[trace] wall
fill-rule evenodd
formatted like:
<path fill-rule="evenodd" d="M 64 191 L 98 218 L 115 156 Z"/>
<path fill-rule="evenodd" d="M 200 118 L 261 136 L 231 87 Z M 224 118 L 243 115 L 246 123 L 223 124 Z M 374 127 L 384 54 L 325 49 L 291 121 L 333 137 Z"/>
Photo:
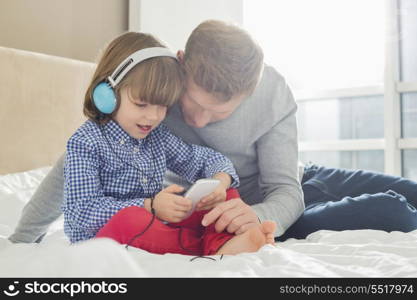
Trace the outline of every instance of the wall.
<path fill-rule="evenodd" d="M 208 19 L 219 19 L 236 23 L 241 25 L 243 16 L 243 0 L 98 0 L 58 0 L 0 0 L 0 46 L 26 50 L 88 61 L 94 61 L 98 52 L 107 42 L 126 30 L 132 30 L 148 32 L 153 34 L 165 41 L 175 50 L 182 49 L 189 34 L 202 21 Z"/>
<path fill-rule="evenodd" d="M 130 20 L 129 29 L 151 33 L 168 43 L 173 50 L 183 49 L 187 38 L 191 32 L 198 24 L 207 19 L 218 19 L 227 21 L 242 25 L 243 17 L 243 0 L 130 0 Z"/>
<path fill-rule="evenodd" d="M 94 61 L 98 52 L 107 42 L 128 29 L 128 0 L 73 0 L 69 1 L 55 0 L 0 0 L 0 46 L 20 49 L 89 61 Z"/>

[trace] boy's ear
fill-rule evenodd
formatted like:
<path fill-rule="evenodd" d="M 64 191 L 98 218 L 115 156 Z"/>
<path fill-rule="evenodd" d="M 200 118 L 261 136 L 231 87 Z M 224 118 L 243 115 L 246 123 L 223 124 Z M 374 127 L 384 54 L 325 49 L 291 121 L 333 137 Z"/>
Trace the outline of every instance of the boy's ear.
<path fill-rule="evenodd" d="M 180 63 L 183 64 L 184 60 L 184 51 L 182 50 L 178 50 L 177 53 L 177 58 Z"/>

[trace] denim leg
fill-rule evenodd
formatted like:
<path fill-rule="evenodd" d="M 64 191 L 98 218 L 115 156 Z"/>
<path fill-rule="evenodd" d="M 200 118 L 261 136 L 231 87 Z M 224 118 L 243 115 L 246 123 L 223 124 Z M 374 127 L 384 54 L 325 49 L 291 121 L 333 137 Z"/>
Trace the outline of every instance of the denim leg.
<path fill-rule="evenodd" d="M 393 191 L 388 191 L 384 193 L 365 194 L 355 197 L 345 197 L 339 201 L 327 201 L 310 205 L 303 214 L 284 234 L 276 239 L 278 241 L 284 241 L 289 238 L 304 239 L 309 234 L 319 230 L 332 230 L 336 231 L 347 230 L 368 229 L 381 230 L 389 232 L 394 231 L 408 232 L 417 229 L 417 211 L 403 196 Z"/>
<path fill-rule="evenodd" d="M 356 197 L 365 194 L 373 194 L 392 190 L 402 195 L 415 207 L 417 207 L 417 182 L 412 181 L 401 177 L 392 176 L 380 173 L 362 170 L 353 170 L 329 168 L 315 165 L 305 167 L 305 171 L 302 182 L 303 190 L 307 185 L 314 186 L 323 193 L 318 193 L 310 192 L 304 193 L 306 207 L 317 202 L 323 202 L 322 196 L 325 195 L 327 200 L 338 201 L 347 196 Z"/>

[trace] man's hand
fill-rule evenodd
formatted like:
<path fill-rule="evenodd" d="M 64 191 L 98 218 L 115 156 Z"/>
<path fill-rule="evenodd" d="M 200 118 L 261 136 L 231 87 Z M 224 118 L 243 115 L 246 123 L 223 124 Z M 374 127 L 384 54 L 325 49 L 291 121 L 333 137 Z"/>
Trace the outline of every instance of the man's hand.
<path fill-rule="evenodd" d="M 202 226 L 207 226 L 215 222 L 215 228 L 216 232 L 221 232 L 225 230 L 230 233 L 238 234 L 242 234 L 250 228 L 254 226 L 259 224 L 259 220 L 254 210 L 250 206 L 243 202 L 243 200 L 239 198 L 235 198 L 224 202 L 220 203 L 204 216 L 202 222 Z"/>

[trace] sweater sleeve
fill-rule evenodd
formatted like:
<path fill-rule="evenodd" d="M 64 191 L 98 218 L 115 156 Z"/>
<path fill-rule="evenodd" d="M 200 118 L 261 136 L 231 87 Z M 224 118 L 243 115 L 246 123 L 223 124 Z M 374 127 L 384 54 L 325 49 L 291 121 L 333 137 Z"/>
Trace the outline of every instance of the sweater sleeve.
<path fill-rule="evenodd" d="M 217 173 L 223 172 L 228 174 L 231 176 L 232 182 L 230 187 L 237 187 L 239 184 L 239 179 L 235 169 L 231 161 L 226 157 L 220 153 L 210 148 L 202 146 L 186 143 L 180 138 L 171 133 L 165 125 L 163 128 L 163 139 L 165 147 L 165 151 L 167 160 L 167 168 L 171 171 L 183 177 L 188 181 L 192 183 L 201 178 L 208 178 L 212 177 Z"/>
<path fill-rule="evenodd" d="M 138 206 L 142 207 L 144 204 L 144 198 L 140 198 L 122 201 L 113 197 L 105 196 L 103 190 L 100 180 L 99 173 L 101 162 L 95 145 L 78 135 L 74 135 L 69 141 L 67 145 L 67 151 L 64 164 L 64 201 L 62 206 L 62 210 L 64 214 L 65 233 L 69 236 L 71 242 L 74 242 L 94 237 L 101 227 L 106 224 L 111 217 L 122 208 L 132 206 Z"/>
<path fill-rule="evenodd" d="M 298 218 L 304 212 L 304 204 L 302 190 L 298 176 L 298 151 L 296 113 L 297 107 L 292 94 L 289 88 L 283 80 L 277 87 L 273 101 L 280 104 L 280 114 L 273 127 L 260 137 L 256 143 L 259 171 L 259 185 L 264 196 L 264 202 L 251 206 L 256 212 L 261 221 L 268 219 L 277 221 L 277 227 L 276 236 L 282 235 Z"/>

